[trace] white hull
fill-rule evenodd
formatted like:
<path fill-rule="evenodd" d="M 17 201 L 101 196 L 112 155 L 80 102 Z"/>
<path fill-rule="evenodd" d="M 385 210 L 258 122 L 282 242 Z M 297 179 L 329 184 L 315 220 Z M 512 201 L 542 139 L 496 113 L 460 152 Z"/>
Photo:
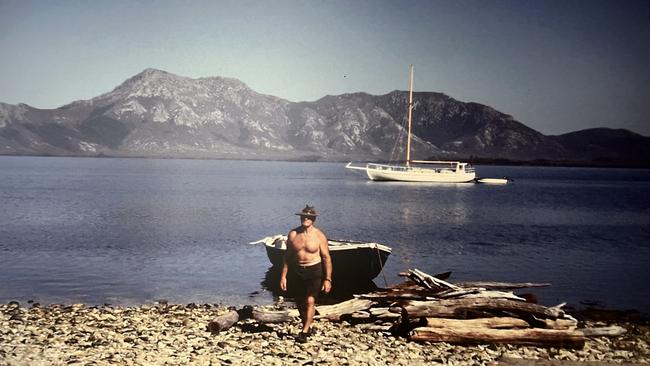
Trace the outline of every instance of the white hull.
<path fill-rule="evenodd" d="M 413 167 L 403 167 L 385 168 L 369 167 L 365 170 L 369 178 L 374 181 L 393 181 L 416 182 L 458 183 L 472 182 L 475 178 L 475 172 L 458 172 L 451 169 L 437 169 Z"/>
<path fill-rule="evenodd" d="M 420 167 L 412 166 L 389 165 L 369 163 L 362 167 L 354 166 L 350 163 L 345 167 L 349 169 L 364 170 L 370 180 L 377 181 L 425 182 L 436 183 L 461 183 L 472 182 L 476 177 L 474 169 L 466 167 L 464 163 L 450 162 L 453 167 L 448 166 L 439 168 Z"/>
<path fill-rule="evenodd" d="M 508 183 L 508 179 L 506 178 L 482 178 L 477 180 L 478 183 L 487 184 L 506 184 Z"/>

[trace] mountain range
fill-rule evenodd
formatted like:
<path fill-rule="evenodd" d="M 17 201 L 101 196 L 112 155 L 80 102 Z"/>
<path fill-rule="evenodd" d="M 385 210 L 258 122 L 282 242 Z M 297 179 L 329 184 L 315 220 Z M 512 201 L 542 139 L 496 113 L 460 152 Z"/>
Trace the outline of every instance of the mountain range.
<path fill-rule="evenodd" d="M 106 156 L 339 161 L 356 160 L 381 161 L 404 158 L 408 92 L 396 90 L 384 95 L 372 95 L 360 92 L 325 97 L 311 102 L 292 102 L 278 97 L 257 93 L 241 81 L 233 78 L 214 77 L 193 79 L 154 69 L 147 69 L 122 83 L 112 91 L 89 100 L 76 101 L 56 109 L 37 109 L 24 104 L 13 105 L 0 103 L 0 155 Z M 650 160 L 650 138 L 629 131 L 603 128 L 583 130 L 555 136 L 545 135 L 486 105 L 461 102 L 441 93 L 418 92 L 414 94 L 412 158 L 442 159 L 457 158 L 475 160 L 553 161 L 647 165 Z"/>

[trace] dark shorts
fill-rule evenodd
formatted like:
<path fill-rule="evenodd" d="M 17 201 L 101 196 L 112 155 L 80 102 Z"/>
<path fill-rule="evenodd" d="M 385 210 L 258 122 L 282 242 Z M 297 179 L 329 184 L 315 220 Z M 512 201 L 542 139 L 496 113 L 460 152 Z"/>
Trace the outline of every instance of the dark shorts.
<path fill-rule="evenodd" d="M 322 287 L 322 262 L 310 266 L 304 267 L 296 265 L 290 267 L 289 275 L 287 280 L 288 290 L 292 292 L 293 294 L 301 296 L 309 296 L 318 297 Z"/>

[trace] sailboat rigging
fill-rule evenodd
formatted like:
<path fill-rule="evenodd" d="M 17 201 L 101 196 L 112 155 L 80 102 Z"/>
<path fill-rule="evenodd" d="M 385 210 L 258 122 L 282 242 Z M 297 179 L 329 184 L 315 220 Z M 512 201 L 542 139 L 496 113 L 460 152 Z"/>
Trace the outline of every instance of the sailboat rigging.
<path fill-rule="evenodd" d="M 475 170 L 467 163 L 456 161 L 438 161 L 416 160 L 411 159 L 412 118 L 413 102 L 413 80 L 414 68 L 412 64 L 410 67 L 410 77 L 408 111 L 408 123 L 405 165 L 368 163 L 364 166 L 356 166 L 351 162 L 346 165 L 347 169 L 364 170 L 370 180 L 377 181 L 429 182 L 446 183 L 459 183 L 470 182 L 474 180 L 476 176 Z M 433 166 L 415 166 L 411 164 L 433 164 Z"/>

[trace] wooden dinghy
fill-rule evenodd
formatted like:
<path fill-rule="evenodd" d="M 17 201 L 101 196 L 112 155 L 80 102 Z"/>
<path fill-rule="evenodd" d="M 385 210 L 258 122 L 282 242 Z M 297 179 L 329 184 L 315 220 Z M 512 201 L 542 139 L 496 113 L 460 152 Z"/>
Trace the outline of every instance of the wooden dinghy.
<path fill-rule="evenodd" d="M 477 183 L 488 184 L 502 185 L 507 184 L 510 180 L 509 178 L 505 177 L 501 178 L 480 178 L 476 180 Z"/>
<path fill-rule="evenodd" d="M 342 281 L 349 282 L 361 282 L 371 280 L 378 276 L 392 251 L 391 247 L 377 243 L 346 240 L 336 240 L 330 239 L 328 242 L 332 262 L 333 272 L 333 281 L 338 282 Z M 269 260 L 274 267 L 281 268 L 286 247 L 287 236 L 283 235 L 276 235 L 274 236 L 269 236 L 251 243 L 252 244 L 264 244 Z"/>

